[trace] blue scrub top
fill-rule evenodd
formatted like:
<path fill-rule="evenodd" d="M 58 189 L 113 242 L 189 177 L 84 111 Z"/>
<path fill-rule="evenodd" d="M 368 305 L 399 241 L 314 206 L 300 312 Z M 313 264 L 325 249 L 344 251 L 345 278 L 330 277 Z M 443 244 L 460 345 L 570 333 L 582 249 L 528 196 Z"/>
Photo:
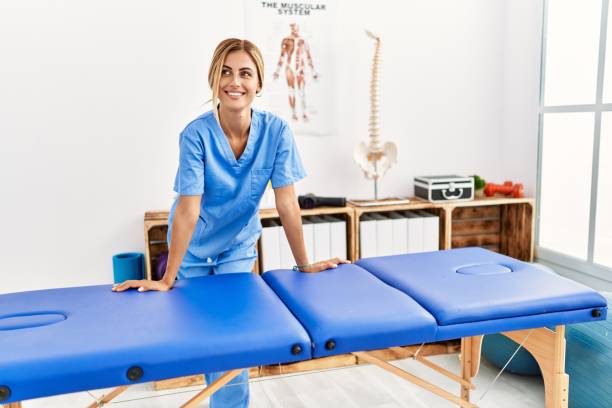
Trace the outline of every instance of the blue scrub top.
<path fill-rule="evenodd" d="M 200 215 L 192 237 L 184 263 L 188 259 L 198 259 L 213 265 L 220 253 L 239 246 L 249 246 L 255 243 L 259 237 L 262 228 L 258 215 L 258 209 L 261 198 L 270 179 L 274 189 L 295 183 L 306 175 L 290 129 L 285 121 L 268 112 L 252 109 L 251 125 L 247 143 L 242 155 L 236 159 L 229 143 L 212 111 L 207 112 L 188 124 L 181 134 L 179 142 L 180 151 L 179 164 L 173 190 L 180 195 L 202 195 Z M 178 197 L 170 210 L 168 240 L 170 239 L 172 222 Z"/>

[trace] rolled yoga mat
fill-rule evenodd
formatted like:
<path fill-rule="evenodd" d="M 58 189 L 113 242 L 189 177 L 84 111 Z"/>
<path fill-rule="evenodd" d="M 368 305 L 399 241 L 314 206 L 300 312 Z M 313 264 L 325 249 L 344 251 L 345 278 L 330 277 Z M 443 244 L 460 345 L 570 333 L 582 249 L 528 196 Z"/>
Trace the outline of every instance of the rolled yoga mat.
<path fill-rule="evenodd" d="M 157 259 L 157 264 L 154 273 L 153 280 L 161 280 L 163 277 L 165 273 L 166 269 L 168 256 L 168 252 L 162 252 Z"/>

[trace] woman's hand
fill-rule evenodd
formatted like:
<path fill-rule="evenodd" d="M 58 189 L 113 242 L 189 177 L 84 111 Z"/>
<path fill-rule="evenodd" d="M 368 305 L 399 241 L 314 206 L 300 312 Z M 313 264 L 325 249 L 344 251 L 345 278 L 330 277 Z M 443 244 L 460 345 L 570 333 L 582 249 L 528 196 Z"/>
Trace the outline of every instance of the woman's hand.
<path fill-rule="evenodd" d="M 304 267 L 300 269 L 301 272 L 310 273 L 314 273 L 337 267 L 339 263 L 340 264 L 348 264 L 352 262 L 346 260 L 342 260 L 338 258 L 333 258 L 326 260 L 317 262 Z"/>
<path fill-rule="evenodd" d="M 155 291 L 160 291 L 164 292 L 170 290 L 172 287 L 163 281 L 143 280 L 127 280 L 120 284 L 114 284 L 111 291 L 120 292 L 127 290 L 131 288 L 138 288 L 138 292 L 144 292 L 152 290 Z"/>

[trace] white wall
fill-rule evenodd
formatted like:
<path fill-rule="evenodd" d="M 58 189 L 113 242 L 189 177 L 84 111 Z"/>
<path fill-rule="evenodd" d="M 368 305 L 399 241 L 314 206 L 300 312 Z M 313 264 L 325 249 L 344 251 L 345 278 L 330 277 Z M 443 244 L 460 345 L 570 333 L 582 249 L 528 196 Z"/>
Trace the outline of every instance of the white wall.
<path fill-rule="evenodd" d="M 543 5 L 542 0 L 515 0 L 507 2 L 505 10 L 504 61 L 503 107 L 501 140 L 500 141 L 500 163 L 505 179 L 524 183 L 526 195 L 534 197 L 536 193 L 537 173 L 537 153 L 541 48 Z"/>
<path fill-rule="evenodd" d="M 481 174 L 498 176 L 497 163 L 501 129 L 503 74 L 504 1 L 401 1 L 378 1 L 373 9 L 364 3 L 342 2 L 338 15 L 343 16 L 338 25 L 340 44 L 337 78 L 343 78 L 337 84 L 335 96 L 338 116 L 334 138 L 304 138 L 299 141 L 304 156 L 314 153 L 308 167 L 310 177 L 302 183 L 303 190 L 330 195 L 338 194 L 354 197 L 370 197 L 373 193 L 373 183 L 365 179 L 352 161 L 352 150 L 358 141 L 367 141 L 367 128 L 369 113 L 369 81 L 373 44 L 362 32 L 365 26 L 383 37 L 380 91 L 380 107 L 381 139 L 395 141 L 399 150 L 399 163 L 385 176 L 380 185 L 382 195 L 411 195 L 413 176 L 433 174 Z M 312 165 L 317 158 L 322 165 Z"/>
<path fill-rule="evenodd" d="M 1 205 L 4 220 L 1 238 L 0 292 L 112 282 L 111 255 L 125 251 L 144 251 L 142 221 L 145 210 L 168 209 L 176 166 L 178 133 L 190 119 L 209 107 L 201 104 L 209 98 L 206 80 L 208 64 L 215 45 L 224 37 L 243 35 L 242 1 L 219 2 L 142 0 L 126 2 L 117 0 L 93 1 L 4 0 L 0 5 L 0 133 L 2 140 L 0 155 Z M 534 134 L 533 105 L 537 106 L 537 88 L 532 90 L 539 68 L 540 2 L 504 0 L 379 1 L 375 3 L 343 0 L 338 2 L 336 81 L 333 93 L 336 115 L 334 134 L 328 137 L 296 136 L 309 177 L 298 185 L 298 192 L 366 198 L 372 194 L 372 183 L 365 180 L 351 158 L 355 143 L 367 140 L 369 78 L 373 44 L 362 32 L 366 27 L 383 37 L 381 76 L 381 136 L 398 144 L 400 161 L 381 182 L 381 195 L 411 195 L 413 176 L 439 173 L 478 174 L 495 182 L 510 177 L 526 181 L 528 193 L 535 192 L 535 149 L 537 138 L 537 120 Z M 528 153 L 509 160 L 507 150 Z"/>

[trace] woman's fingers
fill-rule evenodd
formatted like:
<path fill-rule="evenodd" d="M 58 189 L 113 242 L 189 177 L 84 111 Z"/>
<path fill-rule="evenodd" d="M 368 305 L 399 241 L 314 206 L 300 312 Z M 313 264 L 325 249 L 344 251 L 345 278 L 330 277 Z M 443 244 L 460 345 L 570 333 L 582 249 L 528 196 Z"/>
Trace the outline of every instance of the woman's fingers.
<path fill-rule="evenodd" d="M 167 285 L 160 281 L 144 280 L 129 280 L 119 284 L 117 284 L 112 287 L 112 291 L 121 292 L 131 288 L 136 288 L 140 292 L 144 292 L 152 290 L 161 291 L 167 291 L 171 288 L 167 286 Z"/>
<path fill-rule="evenodd" d="M 320 272 L 329 269 L 337 268 L 337 264 L 334 263 L 330 261 L 323 261 L 313 264 L 313 268 L 312 272 Z"/>
<path fill-rule="evenodd" d="M 346 264 L 350 263 L 350 261 L 337 258 L 332 258 L 327 260 L 317 262 L 313 264 L 309 267 L 302 270 L 302 272 L 312 273 L 324 271 L 324 270 L 336 268 L 340 264 Z"/>
<path fill-rule="evenodd" d="M 132 287 L 133 287 L 134 282 L 138 282 L 139 281 L 131 280 L 127 280 L 122 283 L 113 285 L 112 290 L 115 291 L 123 291 Z"/>
<path fill-rule="evenodd" d="M 138 289 L 139 292 L 144 292 L 152 290 L 161 291 L 166 291 L 169 289 L 163 282 L 159 281 L 143 280 L 139 288 Z"/>
<path fill-rule="evenodd" d="M 146 284 L 146 281 L 142 280 L 127 280 L 120 284 L 116 284 L 112 287 L 112 291 L 120 292 L 132 288 L 139 288 L 145 284 Z"/>
<path fill-rule="evenodd" d="M 336 264 L 345 264 L 352 263 L 348 260 L 341 259 L 337 257 L 327 260 L 326 262 L 330 262 Z"/>
<path fill-rule="evenodd" d="M 332 258 L 328 260 L 320 262 L 316 264 L 320 264 L 324 265 L 324 269 L 335 268 L 340 264 L 345 264 L 350 263 L 350 261 L 341 259 L 336 257 L 337 258 Z"/>

